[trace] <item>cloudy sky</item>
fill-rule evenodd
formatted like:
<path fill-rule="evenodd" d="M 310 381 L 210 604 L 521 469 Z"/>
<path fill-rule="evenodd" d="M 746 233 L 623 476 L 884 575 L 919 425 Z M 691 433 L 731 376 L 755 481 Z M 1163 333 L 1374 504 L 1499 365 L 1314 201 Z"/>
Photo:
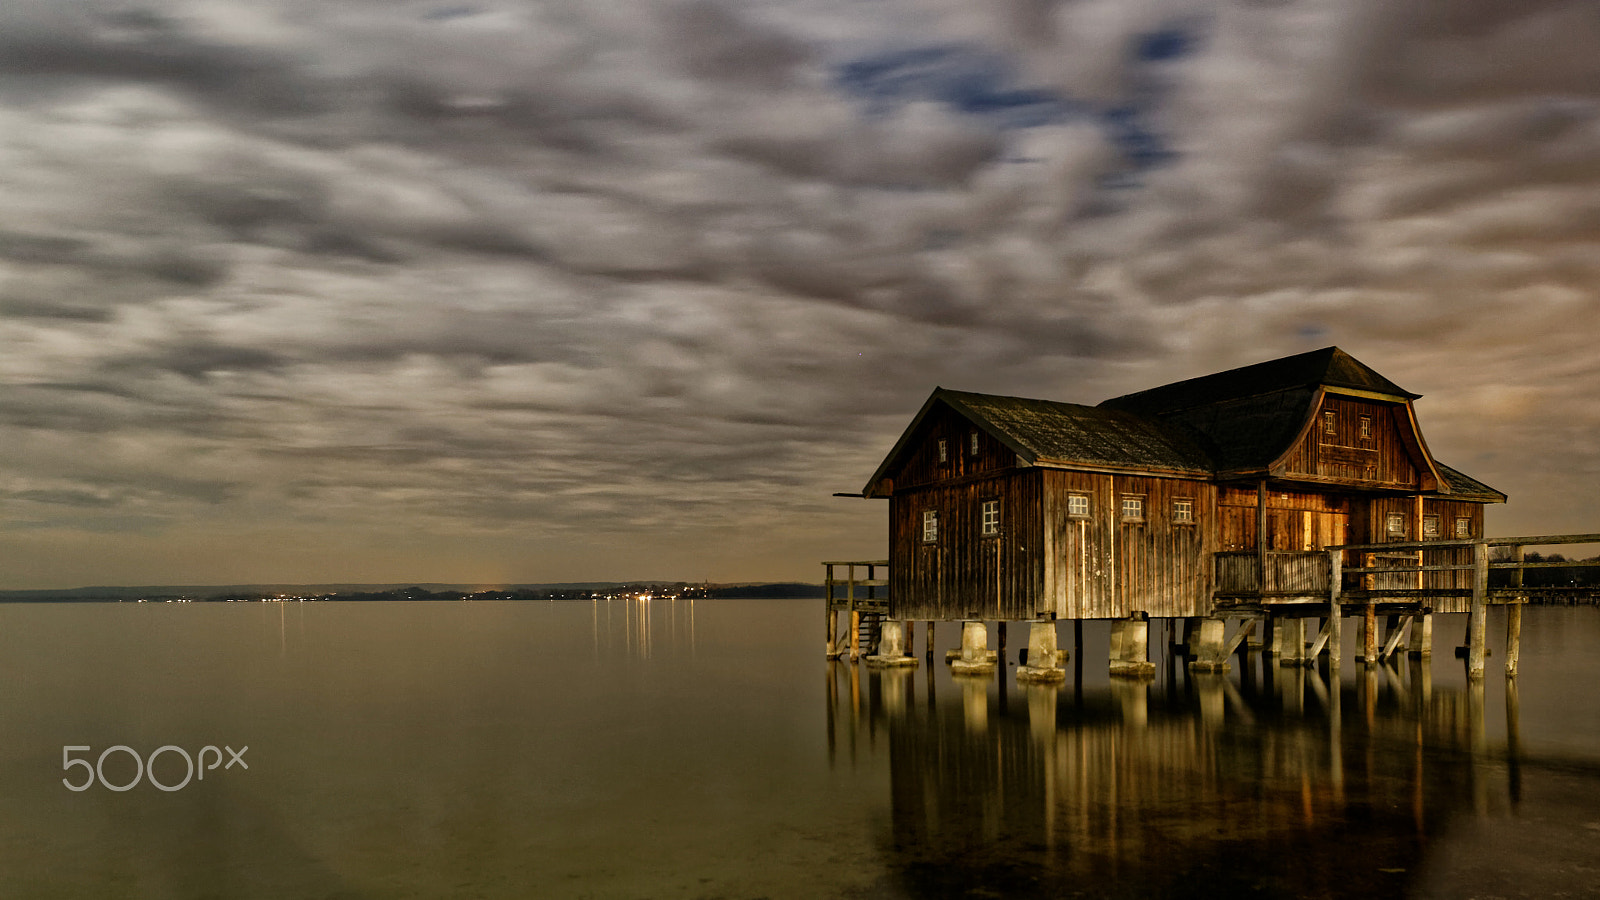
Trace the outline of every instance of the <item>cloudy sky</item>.
<path fill-rule="evenodd" d="M 1590 0 L 985 0 L 157 0 L 5 0 L 0 22 L 0 588 L 155 583 L 820 579 L 820 559 L 882 554 L 885 505 L 830 497 L 860 487 L 934 385 L 1092 403 L 1159 383 L 1336 343 L 1411 391 L 1435 455 L 1513 496 L 1489 513 L 1492 533 L 1600 529 L 1600 9 Z"/>

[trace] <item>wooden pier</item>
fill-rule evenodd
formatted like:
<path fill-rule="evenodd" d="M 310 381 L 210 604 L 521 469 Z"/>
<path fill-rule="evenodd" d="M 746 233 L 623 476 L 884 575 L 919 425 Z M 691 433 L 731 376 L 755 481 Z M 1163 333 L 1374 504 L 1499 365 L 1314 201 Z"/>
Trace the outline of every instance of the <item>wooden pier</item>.
<path fill-rule="evenodd" d="M 1172 617 L 1170 629 L 1193 671 L 1227 671 L 1227 660 L 1243 648 L 1278 656 L 1283 666 L 1309 666 L 1324 656 L 1330 667 L 1338 668 L 1344 658 L 1341 623 L 1348 616 L 1360 620 L 1357 662 L 1373 667 L 1404 649 L 1413 658 L 1432 654 L 1434 613 L 1466 613 L 1469 623 L 1457 653 L 1465 658 L 1468 678 L 1482 679 L 1485 669 L 1488 606 L 1506 607 L 1505 674 L 1512 679 L 1518 674 L 1522 607 L 1539 593 L 1523 586 L 1523 571 L 1536 568 L 1600 567 L 1600 560 L 1527 561 L 1524 548 L 1600 543 L 1600 533 L 1333 545 L 1322 550 L 1269 555 L 1266 567 L 1241 566 L 1240 554 L 1215 554 L 1215 584 L 1209 616 Z M 826 658 L 879 659 L 877 642 L 886 627 L 895 630 L 893 655 L 914 658 L 914 622 L 877 590 L 890 584 L 888 560 L 826 562 Z M 1138 676 L 1148 673 L 1148 614 L 1112 619 L 1111 673 Z M 960 617 L 964 651 L 950 654 L 950 661 L 994 660 L 996 653 L 987 649 L 987 634 L 968 639 L 983 622 Z M 936 620 L 929 619 L 926 628 L 927 656 L 934 657 Z M 997 619 L 1000 657 L 1004 656 L 1007 619 Z M 1030 670 L 1048 669 L 1055 663 L 1036 652 Z M 848 642 L 839 641 L 839 615 L 849 615 Z M 1505 585 L 1491 586 L 1490 571 L 1509 571 Z M 1036 629 L 1067 618 L 1023 619 Z M 1306 619 L 1317 619 L 1315 633 L 1307 633 Z M 967 642 L 982 643 L 966 654 Z"/>

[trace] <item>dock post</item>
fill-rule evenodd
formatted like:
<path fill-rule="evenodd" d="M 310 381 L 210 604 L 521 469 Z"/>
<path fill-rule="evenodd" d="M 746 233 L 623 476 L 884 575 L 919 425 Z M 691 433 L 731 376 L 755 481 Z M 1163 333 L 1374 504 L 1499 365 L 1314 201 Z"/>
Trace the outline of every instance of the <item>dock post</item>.
<path fill-rule="evenodd" d="M 860 659 L 861 652 L 860 641 L 860 612 L 853 608 L 853 603 L 850 612 L 850 660 L 854 662 Z"/>
<path fill-rule="evenodd" d="M 1138 613 L 1126 618 L 1113 620 L 1111 624 L 1109 671 L 1112 676 L 1139 677 L 1154 675 L 1155 665 L 1148 660 L 1148 620 Z"/>
<path fill-rule="evenodd" d="M 1505 671 L 1508 678 L 1515 678 L 1518 673 L 1518 667 L 1520 655 L 1520 639 L 1522 612 L 1522 603 L 1518 599 L 1506 605 L 1507 620 L 1506 655 Z"/>
<path fill-rule="evenodd" d="M 826 659 L 835 660 L 840 656 L 837 637 L 837 614 L 830 602 L 825 601 L 826 626 Z"/>
<path fill-rule="evenodd" d="M 1467 674 L 1469 679 L 1477 680 L 1483 678 L 1486 638 L 1486 607 L 1488 580 L 1488 544 L 1482 541 L 1473 544 L 1474 562 L 1472 596 L 1471 601 Z"/>
<path fill-rule="evenodd" d="M 952 674 L 986 674 L 994 672 L 996 668 L 996 655 L 987 649 L 987 627 L 983 621 L 973 620 L 963 620 L 961 646 L 959 656 L 949 661 Z"/>
<path fill-rule="evenodd" d="M 1359 661 L 1370 667 L 1379 664 L 1378 647 L 1378 629 L 1376 615 L 1376 603 L 1369 601 L 1364 605 L 1362 627 L 1362 653 Z"/>
<path fill-rule="evenodd" d="M 927 620 L 926 654 L 931 661 L 935 652 L 935 620 Z"/>
<path fill-rule="evenodd" d="M 886 619 L 880 623 L 880 634 L 877 654 L 866 658 L 867 665 L 874 668 L 895 667 L 915 667 L 920 661 L 914 656 L 908 656 L 905 652 L 905 636 L 902 621 L 893 619 Z"/>
<path fill-rule="evenodd" d="M 1006 653 L 1007 645 L 1007 623 L 1003 619 L 997 622 L 996 632 L 997 642 L 997 653 L 999 658 L 1003 661 Z"/>
<path fill-rule="evenodd" d="M 1408 650 L 1408 657 L 1416 659 L 1421 659 L 1431 657 L 1433 640 L 1432 633 L 1432 613 L 1426 609 L 1416 615 L 1413 621 Z"/>
<path fill-rule="evenodd" d="M 1226 655 L 1226 619 L 1209 617 L 1200 620 L 1199 626 L 1190 636 L 1190 654 L 1192 658 L 1187 664 L 1190 671 L 1197 672 L 1213 672 L 1224 673 L 1231 670 Z"/>
<path fill-rule="evenodd" d="M 1341 664 L 1341 647 L 1342 613 L 1341 599 L 1342 585 L 1342 551 L 1332 549 L 1329 553 L 1330 563 L 1330 620 L 1328 626 L 1327 648 L 1330 672 L 1337 673 Z M 1333 681 L 1332 690 L 1337 693 L 1338 683 L 1335 677 Z"/>
<path fill-rule="evenodd" d="M 908 656 L 914 656 L 915 636 L 915 624 L 914 620 L 905 620 L 903 623 L 904 634 L 903 641 L 903 655 Z"/>
<path fill-rule="evenodd" d="M 1030 622 L 1027 656 L 1028 663 L 1018 668 L 1016 677 L 1019 682 L 1048 682 L 1065 680 L 1066 673 L 1060 666 L 1056 625 L 1054 620 L 1041 619 Z"/>

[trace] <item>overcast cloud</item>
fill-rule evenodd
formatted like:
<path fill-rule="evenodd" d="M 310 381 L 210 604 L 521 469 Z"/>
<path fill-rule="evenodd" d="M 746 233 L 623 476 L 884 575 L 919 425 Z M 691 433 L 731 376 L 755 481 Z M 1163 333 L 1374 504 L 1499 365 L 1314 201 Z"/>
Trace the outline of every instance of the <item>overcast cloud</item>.
<path fill-rule="evenodd" d="M 934 385 L 1087 402 L 1173 380 L 1336 343 L 1411 391 L 1435 455 L 1513 496 L 1489 514 L 1491 532 L 1600 531 L 1600 325 L 1600 10 L 1591 1 L 971 0 L 602 0 L 391 2 L 352 0 L 8 1 L 0 7 L 0 535 L 5 587 L 269 581 L 543 581 L 632 578 L 819 579 L 818 559 L 881 555 L 885 507 L 828 496 L 860 487 Z"/>

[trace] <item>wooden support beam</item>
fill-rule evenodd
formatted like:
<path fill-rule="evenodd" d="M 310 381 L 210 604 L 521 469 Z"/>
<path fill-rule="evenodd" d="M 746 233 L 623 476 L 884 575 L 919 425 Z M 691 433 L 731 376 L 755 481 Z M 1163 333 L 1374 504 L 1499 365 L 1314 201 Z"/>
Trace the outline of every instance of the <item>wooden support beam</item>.
<path fill-rule="evenodd" d="M 1483 678 L 1486 637 L 1486 606 L 1488 587 L 1488 544 L 1481 541 L 1473 545 L 1474 570 L 1471 602 L 1467 673 L 1469 679 L 1479 679 Z"/>
<path fill-rule="evenodd" d="M 1414 620 L 1416 616 L 1410 615 L 1390 616 L 1389 633 L 1385 644 L 1380 654 L 1380 659 L 1387 660 L 1397 651 L 1407 626 L 1415 628 Z"/>
<path fill-rule="evenodd" d="M 1360 661 L 1369 666 L 1377 665 L 1379 661 L 1377 653 L 1377 634 L 1376 607 L 1375 603 L 1368 601 L 1363 609 L 1362 630 L 1362 653 Z"/>
<path fill-rule="evenodd" d="M 1329 659 L 1330 671 L 1336 672 L 1341 665 L 1341 650 L 1340 645 L 1342 608 L 1341 604 L 1342 582 L 1342 551 L 1333 549 L 1330 553 L 1330 616 L 1326 636 Z"/>
<path fill-rule="evenodd" d="M 1520 656 L 1520 640 L 1522 609 L 1522 603 L 1514 602 L 1506 606 L 1507 622 L 1506 655 L 1505 671 L 1508 678 L 1514 679 L 1518 673 L 1518 668 Z"/>
<path fill-rule="evenodd" d="M 1318 636 L 1306 651 L 1307 659 L 1313 660 L 1322 653 L 1325 645 L 1330 641 L 1331 631 L 1331 624 L 1335 619 L 1329 618 L 1324 620 Z M 1336 656 L 1336 651 L 1330 651 Z"/>
<path fill-rule="evenodd" d="M 1235 653 L 1240 644 L 1256 630 L 1258 620 L 1252 618 L 1242 622 L 1238 630 L 1228 642 L 1221 655 L 1224 660 Z"/>

